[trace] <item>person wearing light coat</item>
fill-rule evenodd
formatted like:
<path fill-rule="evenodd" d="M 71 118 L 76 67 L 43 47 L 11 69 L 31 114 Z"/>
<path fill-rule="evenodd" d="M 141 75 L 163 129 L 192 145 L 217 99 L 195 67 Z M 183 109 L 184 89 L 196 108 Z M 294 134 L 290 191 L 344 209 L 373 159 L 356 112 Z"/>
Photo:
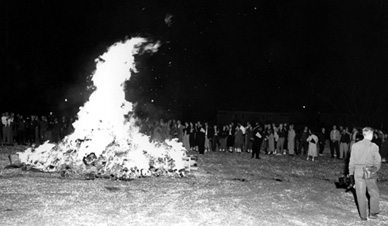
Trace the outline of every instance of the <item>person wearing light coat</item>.
<path fill-rule="evenodd" d="M 310 134 L 307 139 L 306 142 L 308 142 L 308 148 L 307 159 L 308 161 L 311 156 L 312 160 L 313 161 L 314 161 L 318 154 L 317 147 L 318 141 L 319 141 L 317 136 L 315 135 L 314 131 L 310 130 Z"/>

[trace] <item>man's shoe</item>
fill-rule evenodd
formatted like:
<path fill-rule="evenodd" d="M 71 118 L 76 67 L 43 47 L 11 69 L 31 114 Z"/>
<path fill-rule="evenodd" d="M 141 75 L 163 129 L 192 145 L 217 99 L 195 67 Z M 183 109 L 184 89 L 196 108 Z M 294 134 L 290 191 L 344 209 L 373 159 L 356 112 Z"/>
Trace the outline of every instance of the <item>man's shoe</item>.
<path fill-rule="evenodd" d="M 367 218 L 365 218 L 361 217 L 361 221 L 367 221 Z"/>
<path fill-rule="evenodd" d="M 378 218 L 378 214 L 376 213 L 370 215 L 370 219 L 377 219 Z"/>

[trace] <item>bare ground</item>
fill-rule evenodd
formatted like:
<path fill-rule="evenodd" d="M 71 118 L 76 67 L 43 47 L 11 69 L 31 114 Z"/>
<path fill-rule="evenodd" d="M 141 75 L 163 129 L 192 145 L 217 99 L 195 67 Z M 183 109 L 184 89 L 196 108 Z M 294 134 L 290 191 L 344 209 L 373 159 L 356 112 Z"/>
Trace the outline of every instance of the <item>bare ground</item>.
<path fill-rule="evenodd" d="M 380 203 L 381 213 L 378 220 L 369 219 L 365 222 L 360 222 L 353 193 L 337 188 L 335 184 L 342 171 L 344 162 L 321 156 L 315 163 L 300 157 L 278 156 L 262 156 L 262 160 L 252 159 L 248 153 L 229 153 L 209 152 L 199 158 L 199 170 L 188 173 L 185 178 L 163 177 L 143 178 L 131 181 L 118 181 L 105 179 L 87 180 L 80 178 L 63 178 L 58 174 L 53 174 L 21 171 L 21 169 L 2 169 L 9 164 L 7 154 L 26 149 L 22 146 L 9 148 L 1 147 L 0 152 L 0 225 L 170 225 L 304 225 L 308 226 L 319 225 L 388 225 L 388 164 L 383 164 L 379 185 L 381 196 Z"/>

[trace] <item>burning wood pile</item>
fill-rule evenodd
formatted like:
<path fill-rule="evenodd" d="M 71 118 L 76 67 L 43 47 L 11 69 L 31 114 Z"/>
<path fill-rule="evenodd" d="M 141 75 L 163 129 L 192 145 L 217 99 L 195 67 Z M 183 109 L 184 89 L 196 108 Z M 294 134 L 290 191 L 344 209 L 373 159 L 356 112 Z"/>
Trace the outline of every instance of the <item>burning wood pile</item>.
<path fill-rule="evenodd" d="M 124 180 L 147 176 L 169 174 L 183 176 L 187 159 L 186 152 L 182 144 L 174 140 L 167 140 L 162 143 L 151 141 L 149 137 L 140 133 L 134 117 L 127 113 L 132 111 L 132 104 L 125 100 L 125 82 L 130 79 L 131 73 L 136 72 L 134 57 L 145 52 L 156 52 L 160 43 L 149 43 L 145 38 L 134 38 L 122 42 L 116 43 L 105 53 L 96 60 L 96 71 L 91 75 L 95 90 L 91 95 L 89 99 L 80 110 L 78 114 L 78 120 L 73 124 L 74 132 L 66 137 L 59 143 L 55 144 L 47 142 L 36 148 L 29 148 L 23 152 L 18 153 L 20 162 L 28 168 L 32 168 L 47 172 L 61 172 L 64 177 L 74 174 L 85 174 L 90 179 L 97 177 L 111 177 Z"/>

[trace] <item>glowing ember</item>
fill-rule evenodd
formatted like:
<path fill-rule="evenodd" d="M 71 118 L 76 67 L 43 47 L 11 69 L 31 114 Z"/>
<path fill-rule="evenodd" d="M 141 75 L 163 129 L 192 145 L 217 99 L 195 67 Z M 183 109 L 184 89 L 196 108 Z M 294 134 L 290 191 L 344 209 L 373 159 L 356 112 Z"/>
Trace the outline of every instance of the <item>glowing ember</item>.
<path fill-rule="evenodd" d="M 175 140 L 159 143 L 151 141 L 149 137 L 139 132 L 139 128 L 135 124 L 136 119 L 131 116 L 127 117 L 133 105 L 125 100 L 124 83 L 130 79 L 131 72 L 136 72 L 134 56 L 146 52 L 156 52 L 159 44 L 149 43 L 145 38 L 133 38 L 124 42 L 116 43 L 105 53 L 96 60 L 96 70 L 91 78 L 96 89 L 91 95 L 88 102 L 81 108 L 78 114 L 78 120 L 73 124 L 74 132 L 65 138 L 58 144 L 46 143 L 36 148 L 28 148 L 25 152 L 18 153 L 21 163 L 48 172 L 59 171 L 67 173 L 92 173 L 97 176 L 104 176 L 122 179 L 129 179 L 141 176 L 158 175 L 170 172 L 181 172 L 184 168 L 183 159 L 186 155 L 183 145 Z"/>

